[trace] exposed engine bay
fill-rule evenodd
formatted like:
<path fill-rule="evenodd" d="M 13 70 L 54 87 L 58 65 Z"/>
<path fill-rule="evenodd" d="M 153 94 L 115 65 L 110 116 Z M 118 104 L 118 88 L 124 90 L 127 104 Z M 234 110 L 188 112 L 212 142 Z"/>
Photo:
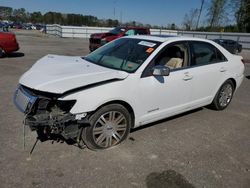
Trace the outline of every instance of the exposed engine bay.
<path fill-rule="evenodd" d="M 19 88 L 26 96 L 31 95 L 36 98 L 31 103 L 29 102 L 25 110 L 26 114 L 24 124 L 29 126 L 32 131 L 36 131 L 38 136 L 37 138 L 41 141 L 62 139 L 66 141 L 73 141 L 77 143 L 81 143 L 80 136 L 82 127 L 87 126 L 87 117 L 80 118 L 76 118 L 76 115 L 70 114 L 70 110 L 77 101 L 73 100 L 68 101 L 58 100 L 58 96 L 49 93 L 41 92 L 28 88 L 24 86 L 20 86 Z M 15 102 L 18 102 L 18 97 L 16 93 Z M 23 106 L 25 102 L 20 102 L 20 98 L 19 101 Z"/>

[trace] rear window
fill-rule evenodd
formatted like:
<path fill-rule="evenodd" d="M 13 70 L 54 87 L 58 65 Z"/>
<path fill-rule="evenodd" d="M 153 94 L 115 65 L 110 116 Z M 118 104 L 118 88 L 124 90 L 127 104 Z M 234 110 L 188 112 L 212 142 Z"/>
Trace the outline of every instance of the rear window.
<path fill-rule="evenodd" d="M 190 65 L 204 65 L 213 63 L 222 62 L 226 61 L 226 59 L 224 55 L 214 46 L 208 43 L 204 42 L 193 42 L 192 45 L 193 53 L 192 64 Z"/>

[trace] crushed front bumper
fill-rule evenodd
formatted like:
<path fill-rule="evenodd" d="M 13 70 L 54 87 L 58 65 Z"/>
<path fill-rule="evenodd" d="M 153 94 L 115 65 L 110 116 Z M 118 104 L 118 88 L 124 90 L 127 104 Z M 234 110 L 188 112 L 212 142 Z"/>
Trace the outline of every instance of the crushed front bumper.
<path fill-rule="evenodd" d="M 42 92 L 32 90 L 21 85 L 19 85 L 16 90 L 13 98 L 16 106 L 21 112 L 25 114 L 24 124 L 29 126 L 32 131 L 36 131 L 38 135 L 38 138 L 42 141 L 48 140 L 52 138 L 52 136 L 58 135 L 62 137 L 67 140 L 70 139 L 74 139 L 79 136 L 82 127 L 89 125 L 87 117 L 80 118 L 76 118 L 77 115 L 72 114 L 69 112 L 72 107 L 76 101 L 73 100 L 69 101 L 62 101 L 55 98 L 50 98 L 40 95 Z"/>

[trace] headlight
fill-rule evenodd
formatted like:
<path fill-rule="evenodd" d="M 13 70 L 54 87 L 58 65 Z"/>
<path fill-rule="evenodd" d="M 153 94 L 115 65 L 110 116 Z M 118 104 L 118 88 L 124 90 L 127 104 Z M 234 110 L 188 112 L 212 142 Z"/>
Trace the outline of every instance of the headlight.
<path fill-rule="evenodd" d="M 41 110 L 49 110 L 55 106 L 56 106 L 61 110 L 65 112 L 69 112 L 76 102 L 76 100 L 65 100 L 67 101 L 59 100 L 53 100 L 40 98 L 38 102 L 38 109 Z"/>
<path fill-rule="evenodd" d="M 76 100 L 70 100 L 66 101 L 58 100 L 56 102 L 56 106 L 60 108 L 62 111 L 69 112 L 76 102 Z"/>

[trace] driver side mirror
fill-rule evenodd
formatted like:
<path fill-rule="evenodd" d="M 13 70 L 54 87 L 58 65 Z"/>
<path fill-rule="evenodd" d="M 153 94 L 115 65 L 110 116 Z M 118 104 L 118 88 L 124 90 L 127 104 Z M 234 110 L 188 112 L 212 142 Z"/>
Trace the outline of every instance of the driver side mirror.
<path fill-rule="evenodd" d="M 163 65 L 158 65 L 154 67 L 153 67 L 151 71 L 152 71 L 152 75 L 155 76 L 169 76 L 170 72 L 170 68 L 167 67 Z"/>

